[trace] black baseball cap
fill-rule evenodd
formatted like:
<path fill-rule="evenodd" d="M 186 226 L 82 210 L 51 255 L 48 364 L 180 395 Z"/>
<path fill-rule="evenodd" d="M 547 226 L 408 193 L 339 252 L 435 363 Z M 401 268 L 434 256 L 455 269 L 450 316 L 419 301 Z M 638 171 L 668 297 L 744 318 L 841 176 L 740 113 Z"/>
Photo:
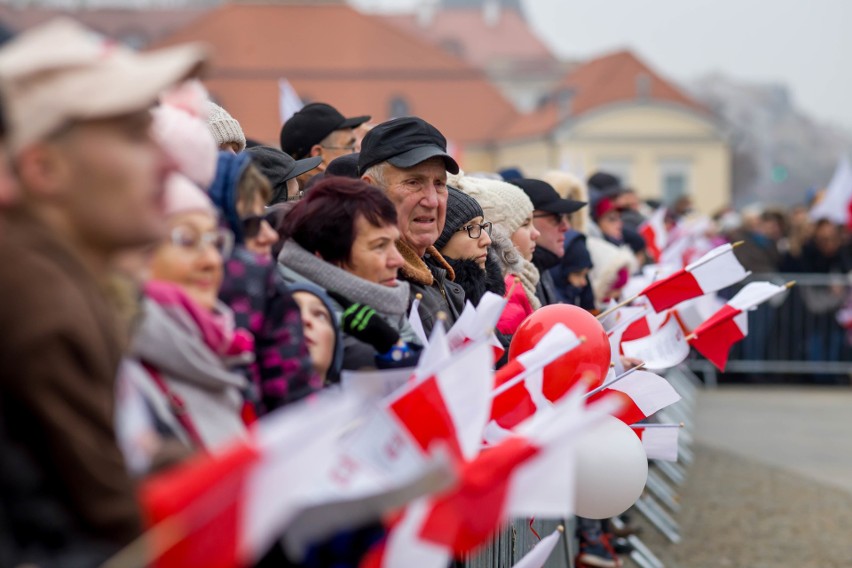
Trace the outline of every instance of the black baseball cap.
<path fill-rule="evenodd" d="M 356 127 L 368 121 L 371 117 L 367 115 L 348 118 L 344 117 L 337 109 L 326 103 L 310 103 L 294 114 L 282 127 L 280 133 L 280 139 L 281 149 L 295 159 L 305 158 L 309 153 L 311 148 L 320 142 L 333 131 L 352 128 Z"/>
<path fill-rule="evenodd" d="M 362 140 L 358 165 L 361 176 L 371 166 L 386 161 L 399 168 L 409 168 L 435 156 L 443 158 L 448 172 L 455 174 L 459 172 L 458 163 L 446 152 L 446 139 L 434 126 L 417 117 L 403 117 L 390 120 L 374 127 Z"/>
<path fill-rule="evenodd" d="M 560 214 L 569 214 L 578 210 L 587 205 L 588 203 L 562 198 L 550 184 L 542 180 L 525 178 L 513 180 L 509 182 L 519 187 L 525 192 L 532 202 L 535 210 L 545 211 Z"/>
<path fill-rule="evenodd" d="M 326 168 L 324 173 L 328 176 L 339 176 L 357 179 L 359 178 L 358 171 L 358 167 L 359 153 L 351 153 L 340 156 L 331 161 Z"/>
<path fill-rule="evenodd" d="M 323 159 L 319 156 L 296 160 L 282 151 L 268 146 L 256 146 L 244 150 L 250 157 L 252 162 L 269 180 L 273 189 L 273 194 L 270 203 L 286 200 L 286 182 L 316 168 Z"/>

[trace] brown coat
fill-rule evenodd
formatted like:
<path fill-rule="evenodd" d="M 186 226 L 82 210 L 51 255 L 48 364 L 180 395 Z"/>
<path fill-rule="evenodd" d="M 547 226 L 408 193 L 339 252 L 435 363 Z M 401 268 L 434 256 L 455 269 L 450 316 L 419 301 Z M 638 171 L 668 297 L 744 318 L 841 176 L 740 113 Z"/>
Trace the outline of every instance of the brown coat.
<path fill-rule="evenodd" d="M 114 385 L 121 354 L 118 325 L 101 286 L 69 247 L 36 220 L 17 210 L 0 221 L 0 380 L 0 415 L 6 424 L 11 441 L 27 450 L 45 477 L 45 488 L 75 517 L 74 524 L 85 531 L 119 544 L 128 542 L 141 530 L 134 490 L 115 439 L 114 420 Z"/>

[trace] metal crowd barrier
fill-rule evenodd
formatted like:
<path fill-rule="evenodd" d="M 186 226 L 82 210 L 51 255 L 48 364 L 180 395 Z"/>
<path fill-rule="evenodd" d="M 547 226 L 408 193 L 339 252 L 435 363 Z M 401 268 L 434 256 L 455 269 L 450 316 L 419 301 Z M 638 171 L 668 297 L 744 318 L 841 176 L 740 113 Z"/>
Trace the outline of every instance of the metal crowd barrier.
<path fill-rule="evenodd" d="M 746 338 L 732 348 L 725 374 L 744 374 L 756 381 L 787 381 L 819 383 L 848 383 L 852 377 L 852 349 L 845 330 L 837 323 L 836 314 L 852 294 L 852 281 L 849 274 L 828 274 L 770 273 L 752 275 L 748 281 L 764 280 L 779 284 L 795 279 L 797 285 L 780 296 L 750 312 L 748 316 L 749 333 Z M 714 387 L 719 379 L 719 372 L 710 363 L 693 352 L 688 362 L 689 368 L 702 374 L 708 386 Z M 727 290 L 721 295 L 731 298 L 738 288 Z"/>

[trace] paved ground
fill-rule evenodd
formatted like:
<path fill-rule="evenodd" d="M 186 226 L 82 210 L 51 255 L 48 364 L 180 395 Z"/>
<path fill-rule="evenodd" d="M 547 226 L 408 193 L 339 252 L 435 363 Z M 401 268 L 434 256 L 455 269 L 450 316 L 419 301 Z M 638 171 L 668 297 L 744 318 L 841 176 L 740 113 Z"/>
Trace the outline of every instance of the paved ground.
<path fill-rule="evenodd" d="M 728 387 L 700 394 L 695 418 L 696 458 L 685 486 L 680 491 L 683 510 L 677 517 L 684 537 L 679 545 L 671 545 L 647 524 L 642 538 L 670 568 L 754 567 L 809 567 L 852 567 L 852 389 L 796 389 Z"/>

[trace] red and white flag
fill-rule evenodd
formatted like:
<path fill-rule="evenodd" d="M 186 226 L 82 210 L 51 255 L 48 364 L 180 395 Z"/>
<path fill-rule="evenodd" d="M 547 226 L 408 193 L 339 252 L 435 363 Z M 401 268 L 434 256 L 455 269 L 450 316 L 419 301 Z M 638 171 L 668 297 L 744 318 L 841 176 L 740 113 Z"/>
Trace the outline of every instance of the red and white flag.
<path fill-rule="evenodd" d="M 421 302 L 421 298 L 415 298 L 411 306 L 408 317 L 409 324 L 411 325 L 413 331 L 420 341 L 424 348 L 428 345 L 429 340 L 422 322 L 422 320 L 419 314 L 419 306 Z"/>
<path fill-rule="evenodd" d="M 684 361 L 689 354 L 689 345 L 679 324 L 675 317 L 671 317 L 660 328 L 645 337 L 628 341 L 622 341 L 621 348 L 625 356 L 641 360 L 650 369 L 661 370 L 673 367 Z"/>
<path fill-rule="evenodd" d="M 648 253 L 655 262 L 659 262 L 663 252 L 667 245 L 667 230 L 665 221 L 667 209 L 661 206 L 644 222 L 639 226 L 639 232 L 645 241 Z"/>
<path fill-rule="evenodd" d="M 447 340 L 451 349 L 455 351 L 463 345 L 473 341 L 486 340 L 491 344 L 494 351 L 494 361 L 499 360 L 505 351 L 494 333 L 498 321 L 507 303 L 507 299 L 487 291 L 480 300 L 479 304 L 475 308 L 468 300 L 462 313 L 447 333 Z"/>
<path fill-rule="evenodd" d="M 720 290 L 741 281 L 749 275 L 734 255 L 732 244 L 724 244 L 714 249 L 695 262 L 667 277 L 652 283 L 641 292 L 658 313 L 687 300 Z"/>
<path fill-rule="evenodd" d="M 676 462 L 678 459 L 678 442 L 680 429 L 680 425 L 672 424 L 655 424 L 643 425 L 639 424 L 632 427 L 641 440 L 648 458 Z"/>
<path fill-rule="evenodd" d="M 433 443 L 438 442 L 445 445 L 459 459 L 469 460 L 478 454 L 481 445 L 482 435 L 490 413 L 493 376 L 490 346 L 483 341 L 470 345 L 447 360 L 427 377 L 404 387 L 383 402 L 387 410 L 409 433 L 423 451 L 429 452 Z"/>
<path fill-rule="evenodd" d="M 413 373 L 414 377 L 419 380 L 429 376 L 436 370 L 441 368 L 452 358 L 452 350 L 449 343 L 443 319 L 436 319 L 430 334 L 428 342 L 424 343 L 424 348 L 420 356 L 418 364 Z"/>
<path fill-rule="evenodd" d="M 381 469 L 369 463 L 373 458 L 351 444 L 341 444 L 342 437 L 364 413 L 364 403 L 359 398 L 342 393 L 324 393 L 314 399 L 289 406 L 258 421 L 246 441 L 241 441 L 215 455 L 203 455 L 145 481 L 140 490 L 140 504 L 150 525 L 153 565 L 160 567 L 207 566 L 217 568 L 243 567 L 253 563 L 294 524 L 299 522 L 299 534 L 290 535 L 292 550 L 303 550 L 311 542 L 321 539 L 343 528 L 373 520 L 415 498 L 452 483 L 456 471 L 446 456 L 429 457 L 412 444 L 397 451 L 408 459 L 387 461 Z M 348 503 L 344 513 L 332 515 L 309 514 L 336 504 Z"/>
<path fill-rule="evenodd" d="M 627 375 L 604 384 L 603 390 L 587 398 L 591 402 L 598 400 L 604 396 L 611 396 L 621 401 L 621 406 L 613 415 L 630 426 L 651 416 L 662 409 L 681 400 L 680 396 L 668 381 L 656 374 L 642 370 L 636 370 Z"/>
<path fill-rule="evenodd" d="M 540 408 L 546 407 L 565 394 L 566 390 L 562 390 L 553 385 L 544 385 L 544 368 L 558 358 L 583 343 L 572 331 L 562 324 L 557 324 L 543 336 L 535 347 L 513 359 L 495 373 L 493 400 L 491 419 L 504 429 L 509 429 L 533 415 Z"/>
<path fill-rule="evenodd" d="M 612 407 L 604 402 L 584 408 L 584 388 L 575 389 L 549 410 L 537 415 L 512 436 L 492 447 L 485 448 L 478 456 L 463 467 L 460 483 L 448 492 L 419 500 L 408 507 L 404 515 L 392 529 L 383 548 L 370 558 L 366 566 L 412 566 L 418 568 L 444 568 L 451 558 L 471 551 L 482 545 L 511 517 L 524 516 L 563 518 L 573 514 L 575 491 L 574 464 L 574 448 L 578 438 L 611 411 Z"/>
<path fill-rule="evenodd" d="M 689 343 L 698 351 L 715 365 L 719 370 L 724 371 L 731 346 L 744 338 L 748 333 L 748 322 L 747 311 L 754 308 L 773 297 L 786 291 L 789 286 L 780 286 L 765 282 L 753 282 L 748 284 L 712 316 L 694 330 Z"/>

